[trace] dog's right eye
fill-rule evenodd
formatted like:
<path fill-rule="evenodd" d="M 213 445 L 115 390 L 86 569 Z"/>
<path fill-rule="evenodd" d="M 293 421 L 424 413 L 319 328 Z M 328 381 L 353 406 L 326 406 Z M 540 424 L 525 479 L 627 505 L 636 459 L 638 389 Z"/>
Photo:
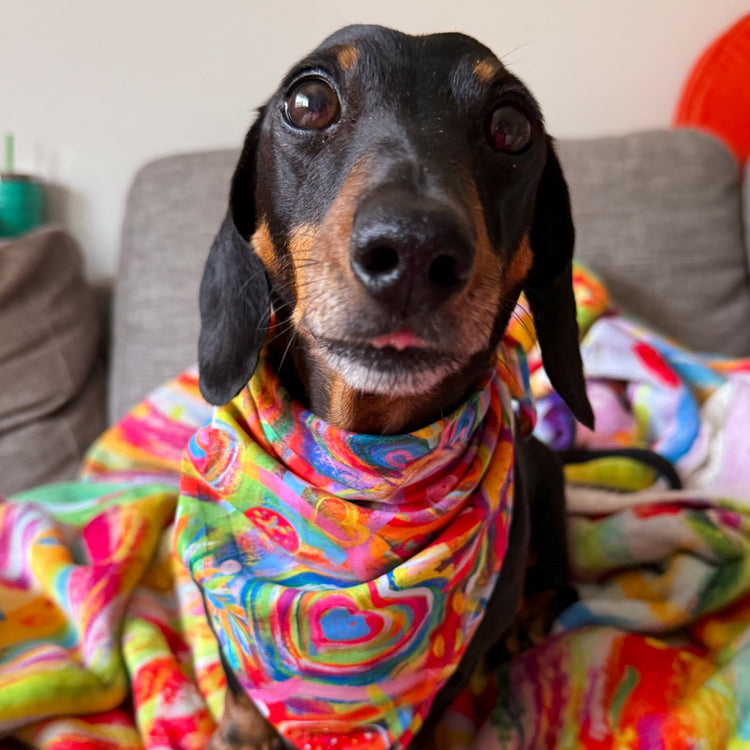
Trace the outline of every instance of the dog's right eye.
<path fill-rule="evenodd" d="M 515 154 L 519 153 L 525 149 L 531 141 L 532 133 L 532 126 L 528 118 L 518 107 L 511 105 L 500 105 L 493 110 L 487 122 L 487 136 L 490 144 L 496 151 Z"/>
<path fill-rule="evenodd" d="M 338 96 L 332 87 L 323 78 L 308 78 L 297 84 L 292 90 L 285 103 L 285 115 L 290 124 L 297 128 L 309 130 L 318 130 L 326 128 L 337 119 L 340 108 Z"/>

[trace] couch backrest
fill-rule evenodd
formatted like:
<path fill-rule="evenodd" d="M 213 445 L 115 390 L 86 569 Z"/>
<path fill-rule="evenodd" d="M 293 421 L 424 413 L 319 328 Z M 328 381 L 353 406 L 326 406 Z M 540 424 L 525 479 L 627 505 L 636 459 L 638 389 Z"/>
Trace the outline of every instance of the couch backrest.
<path fill-rule="evenodd" d="M 109 420 L 115 421 L 152 390 L 197 360 L 197 341 L 199 328 L 198 289 L 207 252 L 226 209 L 229 183 L 238 153 L 228 150 L 167 157 L 148 164 L 136 175 L 128 197 L 122 235 L 120 266 L 114 289 L 110 383 L 108 398 Z"/>
<path fill-rule="evenodd" d="M 739 170 L 727 150 L 712 137 L 690 130 L 641 133 L 622 137 L 559 143 L 561 159 L 570 185 L 577 231 L 577 255 L 602 274 L 620 303 L 693 347 L 733 354 L 750 354 L 750 279 L 743 237 Z M 112 362 L 109 398 L 109 418 L 115 420 L 155 387 L 195 361 L 199 323 L 197 296 L 203 264 L 214 234 L 225 211 L 229 182 L 238 152 L 227 150 L 170 157 L 148 164 L 137 174 L 130 192 L 123 231 L 121 265 L 115 288 Z"/>
<path fill-rule="evenodd" d="M 638 133 L 621 137 L 560 143 L 561 158 L 569 184 L 577 232 L 576 255 L 602 275 L 618 304 L 695 349 L 734 355 L 750 354 L 750 282 L 742 216 L 740 171 L 732 154 L 716 138 L 690 129 Z"/>

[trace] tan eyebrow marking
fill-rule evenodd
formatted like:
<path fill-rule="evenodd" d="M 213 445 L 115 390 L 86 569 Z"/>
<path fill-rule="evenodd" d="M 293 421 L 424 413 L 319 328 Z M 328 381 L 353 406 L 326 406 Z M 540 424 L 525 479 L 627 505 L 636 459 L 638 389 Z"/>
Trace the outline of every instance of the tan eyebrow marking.
<path fill-rule="evenodd" d="M 337 53 L 337 61 L 340 67 L 346 72 L 350 71 L 357 63 L 359 55 L 358 49 L 351 45 L 347 44 L 342 46 Z"/>
<path fill-rule="evenodd" d="M 250 240 L 252 247 L 267 269 L 271 269 L 274 265 L 275 261 L 274 245 L 271 236 L 269 226 L 264 219 L 259 225 Z"/>
<path fill-rule="evenodd" d="M 491 83 L 501 66 L 496 61 L 486 58 L 478 61 L 475 65 L 473 71 L 474 76 L 482 83 L 487 84 Z"/>

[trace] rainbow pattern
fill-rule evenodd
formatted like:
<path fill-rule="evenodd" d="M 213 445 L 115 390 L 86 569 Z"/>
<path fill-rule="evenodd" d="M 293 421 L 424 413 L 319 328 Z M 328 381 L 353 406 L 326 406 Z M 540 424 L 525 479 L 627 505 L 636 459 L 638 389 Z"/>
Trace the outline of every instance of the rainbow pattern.
<path fill-rule="evenodd" d="M 479 390 L 455 413 L 412 434 L 393 436 L 361 435 L 334 428 L 291 400 L 264 356 L 247 388 L 192 437 L 184 460 L 175 545 L 205 597 L 207 610 L 226 660 L 251 698 L 285 738 L 298 747 L 325 747 L 333 739 L 340 750 L 365 746 L 384 749 L 406 747 L 427 714 L 435 696 L 455 670 L 479 624 L 501 566 L 507 544 L 513 497 L 513 439 L 509 393 L 496 367 Z"/>

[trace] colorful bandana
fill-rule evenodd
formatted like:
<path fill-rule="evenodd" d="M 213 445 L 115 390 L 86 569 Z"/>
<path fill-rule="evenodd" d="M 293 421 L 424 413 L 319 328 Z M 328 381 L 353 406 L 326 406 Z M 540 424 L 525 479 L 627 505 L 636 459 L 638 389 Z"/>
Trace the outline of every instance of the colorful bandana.
<path fill-rule="evenodd" d="M 282 736 L 302 750 L 363 748 L 374 750 L 406 747 L 421 725 L 435 697 L 457 667 L 482 617 L 504 559 L 512 515 L 513 455 L 511 393 L 518 390 L 517 372 L 506 352 L 469 400 L 452 415 L 409 435 L 381 436 L 351 433 L 332 427 L 290 399 L 264 356 L 248 386 L 191 439 L 184 460 L 176 533 L 177 550 L 201 591 L 224 657 L 251 698 Z"/>

